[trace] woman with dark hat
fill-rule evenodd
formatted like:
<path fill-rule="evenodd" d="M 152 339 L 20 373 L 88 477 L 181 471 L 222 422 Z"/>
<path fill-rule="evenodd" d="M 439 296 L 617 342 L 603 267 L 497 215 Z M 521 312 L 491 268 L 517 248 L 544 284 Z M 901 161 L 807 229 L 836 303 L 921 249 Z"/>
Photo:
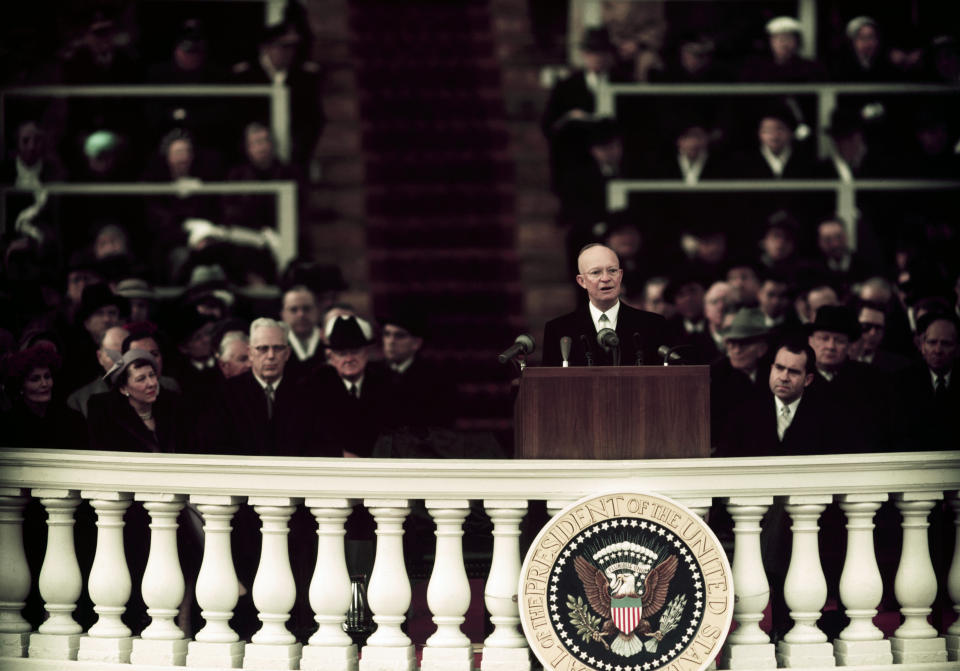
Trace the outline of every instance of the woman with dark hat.
<path fill-rule="evenodd" d="M 186 452 L 189 429 L 180 395 L 175 392 L 160 389 L 157 361 L 148 351 L 132 348 L 124 354 L 107 374 L 112 391 L 91 397 L 88 412 L 88 425 L 91 449 L 148 452 Z"/>
<path fill-rule="evenodd" d="M 81 416 L 69 410 L 59 398 L 55 399 L 53 392 L 55 376 L 60 367 L 61 359 L 53 346 L 47 342 L 40 342 L 21 351 L 7 355 L 0 364 L 5 392 L 12 399 L 12 407 L 0 417 L 0 434 L 4 446 L 67 448 L 86 448 L 86 440 L 76 438 L 84 435 Z"/>

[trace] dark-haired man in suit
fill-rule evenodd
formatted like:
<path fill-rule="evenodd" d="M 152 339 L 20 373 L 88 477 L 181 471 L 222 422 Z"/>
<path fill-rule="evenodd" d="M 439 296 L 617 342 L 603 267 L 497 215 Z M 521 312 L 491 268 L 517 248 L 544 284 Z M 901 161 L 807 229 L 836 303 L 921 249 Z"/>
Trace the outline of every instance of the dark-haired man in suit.
<path fill-rule="evenodd" d="M 960 331 L 960 321 L 951 313 L 927 313 L 918 319 L 918 334 L 923 361 L 905 372 L 899 386 L 910 421 L 908 433 L 911 447 L 921 450 L 946 449 L 956 449 L 960 442 L 960 382 L 957 378 L 958 335 Z"/>
<path fill-rule="evenodd" d="M 578 272 L 576 283 L 587 292 L 588 301 L 575 311 L 552 320 L 545 325 L 543 366 L 561 366 L 563 361 L 560 349 L 560 341 L 565 335 L 573 339 L 568 365 L 577 366 L 587 365 L 589 357 L 595 365 L 614 365 L 613 353 L 598 344 L 596 335 L 604 329 L 614 329 L 619 339 L 621 365 L 634 365 L 638 359 L 638 348 L 644 364 L 649 365 L 659 363 L 658 347 L 667 343 L 665 321 L 662 316 L 632 308 L 620 301 L 622 270 L 616 253 L 609 247 L 597 243 L 588 245 L 581 250 L 577 262 Z"/>

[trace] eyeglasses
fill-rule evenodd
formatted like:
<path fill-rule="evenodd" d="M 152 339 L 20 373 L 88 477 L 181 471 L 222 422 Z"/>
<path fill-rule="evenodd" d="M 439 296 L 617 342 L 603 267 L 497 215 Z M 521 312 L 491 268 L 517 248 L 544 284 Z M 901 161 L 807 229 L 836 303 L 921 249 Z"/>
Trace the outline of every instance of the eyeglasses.
<path fill-rule="evenodd" d="M 618 276 L 623 270 L 619 268 L 607 268 L 609 269 L 601 270 L 596 269 L 584 273 L 587 277 L 594 281 L 598 280 L 602 277 L 604 272 L 608 274 L 609 276 L 614 277 Z"/>
<path fill-rule="evenodd" d="M 860 322 L 860 325 L 862 333 L 868 333 L 875 330 L 880 331 L 884 329 L 884 325 L 875 323 L 865 322 Z"/>
<path fill-rule="evenodd" d="M 261 345 L 252 347 L 258 354 L 265 355 L 271 351 L 276 354 L 279 354 L 286 350 L 287 345 Z"/>

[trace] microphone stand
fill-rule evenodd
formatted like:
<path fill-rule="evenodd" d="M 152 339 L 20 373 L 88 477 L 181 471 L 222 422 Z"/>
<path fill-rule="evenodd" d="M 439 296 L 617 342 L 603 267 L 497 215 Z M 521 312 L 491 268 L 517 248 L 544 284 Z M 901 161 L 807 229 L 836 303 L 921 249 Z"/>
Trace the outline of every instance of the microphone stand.
<path fill-rule="evenodd" d="M 594 366 L 594 362 L 592 348 L 591 350 L 590 342 L 586 335 L 582 335 L 580 336 L 585 352 L 585 357 L 588 367 Z"/>

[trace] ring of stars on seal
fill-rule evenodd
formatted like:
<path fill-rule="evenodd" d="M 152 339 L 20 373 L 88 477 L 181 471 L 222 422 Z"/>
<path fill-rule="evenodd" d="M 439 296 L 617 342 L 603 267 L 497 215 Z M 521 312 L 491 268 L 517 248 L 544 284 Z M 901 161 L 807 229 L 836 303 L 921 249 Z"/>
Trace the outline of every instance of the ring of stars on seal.
<path fill-rule="evenodd" d="M 620 493 L 590 497 L 570 505 L 554 517 L 536 538 L 524 562 L 519 589 L 521 620 L 526 637 L 545 669 L 559 671 L 698 671 L 706 668 L 719 651 L 729 629 L 733 607 L 733 590 L 730 566 L 719 542 L 701 518 L 677 502 L 656 495 Z"/>

